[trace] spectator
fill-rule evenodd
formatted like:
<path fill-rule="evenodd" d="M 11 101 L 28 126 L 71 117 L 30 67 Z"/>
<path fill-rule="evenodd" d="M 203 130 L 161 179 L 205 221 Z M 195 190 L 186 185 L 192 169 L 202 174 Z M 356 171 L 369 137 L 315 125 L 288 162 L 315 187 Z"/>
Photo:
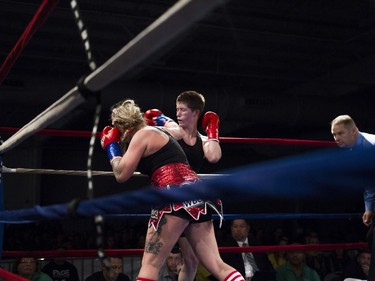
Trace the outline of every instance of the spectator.
<path fill-rule="evenodd" d="M 344 269 L 348 264 L 350 260 L 350 257 L 348 257 L 347 252 L 343 249 L 335 249 L 332 253 L 332 263 L 334 272 L 343 272 Z"/>
<path fill-rule="evenodd" d="M 300 250 L 293 251 L 287 252 L 287 261 L 276 269 L 276 281 L 297 281 L 302 280 L 315 281 L 319 281 L 321 280 L 317 272 L 313 269 L 306 265 L 305 260 L 305 253 Z M 293 245 L 298 245 L 298 243 L 293 243 Z"/>
<path fill-rule="evenodd" d="M 274 269 L 283 264 L 286 262 L 286 252 L 284 251 L 276 251 L 278 252 L 273 252 L 268 254 L 268 257 Z M 283 246 L 288 244 L 288 237 L 284 236 L 282 236 L 278 244 L 279 246 Z"/>
<path fill-rule="evenodd" d="M 369 250 L 370 249 L 365 249 L 361 251 L 360 251 L 355 260 L 348 264 L 348 266 L 344 269 L 343 274 L 343 278 L 353 278 L 357 279 L 366 280 L 368 279 L 370 264 L 371 258 L 371 254 Z"/>
<path fill-rule="evenodd" d="M 178 247 L 174 247 L 171 252 L 166 259 L 165 263 L 164 263 L 159 272 L 158 281 L 177 281 L 182 265 L 183 265 L 182 260 L 182 255 L 180 250 Z"/>
<path fill-rule="evenodd" d="M 46 274 L 45 273 L 38 270 L 38 264 L 36 258 L 30 257 L 21 257 L 16 259 L 13 265 L 13 272 L 18 275 L 28 280 L 35 281 L 52 281 L 52 279 Z"/>
<path fill-rule="evenodd" d="M 287 236 L 287 235 L 283 227 L 279 226 L 275 228 L 273 232 L 273 236 L 272 238 L 273 240 L 271 242 L 272 245 L 278 245 L 278 243 L 282 240 L 280 239 Z"/>
<path fill-rule="evenodd" d="M 77 269 L 73 264 L 69 262 L 63 257 L 56 257 L 42 268 L 42 272 L 43 272 L 50 276 L 53 280 L 54 281 L 79 281 L 79 278 Z M 62 247 L 58 247 L 57 251 L 65 251 L 66 249 Z"/>
<path fill-rule="evenodd" d="M 121 257 L 107 257 L 110 264 L 109 268 L 103 265 L 102 270 L 94 273 L 85 279 L 85 281 L 130 281 L 130 278 L 126 275 L 122 273 L 123 267 L 123 262 Z"/>
<path fill-rule="evenodd" d="M 222 259 L 227 263 L 238 270 L 247 280 L 258 281 L 269 281 L 274 280 L 275 274 L 273 267 L 268 258 L 266 253 L 253 253 L 249 252 L 247 253 L 226 253 L 222 254 Z M 234 219 L 231 224 L 231 236 L 228 240 L 224 241 L 222 246 L 232 247 L 235 246 L 243 247 L 241 246 L 255 246 L 259 245 L 255 238 L 252 236 L 250 236 L 250 226 L 248 222 L 244 219 Z"/>
<path fill-rule="evenodd" d="M 108 249 L 117 249 L 118 247 L 115 237 L 113 235 L 109 235 L 106 237 L 105 244 L 105 248 Z"/>
<path fill-rule="evenodd" d="M 312 250 L 306 252 L 306 265 L 310 267 L 316 271 L 319 275 L 322 280 L 328 273 L 331 273 L 335 271 L 333 267 L 333 261 L 332 263 L 333 258 L 331 252 L 325 252 L 318 250 Z M 306 237 L 306 244 L 320 244 L 320 240 L 317 233 L 315 232 L 310 232 Z"/>

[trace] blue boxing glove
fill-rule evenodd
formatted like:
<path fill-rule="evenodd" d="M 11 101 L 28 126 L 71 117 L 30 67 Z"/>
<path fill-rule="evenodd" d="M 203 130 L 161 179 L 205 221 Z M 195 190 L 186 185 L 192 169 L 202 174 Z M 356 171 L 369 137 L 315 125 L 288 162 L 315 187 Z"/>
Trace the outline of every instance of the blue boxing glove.
<path fill-rule="evenodd" d="M 102 148 L 107 151 L 107 155 L 110 161 L 111 161 L 115 158 L 122 157 L 123 155 L 119 144 L 120 138 L 120 133 L 118 129 L 116 127 L 106 126 L 103 130 L 100 137 L 101 143 Z"/>
<path fill-rule="evenodd" d="M 153 126 L 164 126 L 168 121 L 172 120 L 172 119 L 164 115 L 160 110 L 156 109 L 150 109 L 146 111 L 144 115 L 144 118 L 148 125 Z"/>

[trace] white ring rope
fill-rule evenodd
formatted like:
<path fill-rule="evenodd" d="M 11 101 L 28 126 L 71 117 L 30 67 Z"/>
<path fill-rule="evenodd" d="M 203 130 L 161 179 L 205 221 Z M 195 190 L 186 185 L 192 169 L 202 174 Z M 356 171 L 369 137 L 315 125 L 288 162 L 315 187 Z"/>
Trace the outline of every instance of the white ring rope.
<path fill-rule="evenodd" d="M 225 0 L 180 0 L 143 31 L 122 48 L 105 63 L 90 74 L 84 81 L 84 85 L 92 92 L 99 91 L 112 82 L 129 71 L 149 57 L 162 47 L 169 43 L 176 37 L 219 5 Z M 77 86 L 75 87 L 31 121 L 23 127 L 8 139 L 0 146 L 0 154 L 4 153 L 17 145 L 33 134 L 51 124 L 85 101 L 85 99 L 79 92 Z"/>
<path fill-rule="evenodd" d="M 5 166 L 1 166 L 3 167 L 0 167 L 0 172 L 5 173 L 12 174 L 16 173 L 21 174 L 49 174 L 60 175 L 81 176 L 87 176 L 87 171 L 85 170 L 70 170 L 50 169 L 46 169 L 24 168 L 10 168 Z M 93 176 L 113 176 L 113 172 L 111 171 L 105 171 L 93 170 L 92 173 Z M 226 175 L 228 174 L 200 174 L 198 175 L 201 179 L 208 178 L 217 177 Z M 139 172 L 134 172 L 132 176 L 147 177 Z"/>
<path fill-rule="evenodd" d="M 30 174 L 49 174 L 62 175 L 83 176 L 87 176 L 87 171 L 81 170 L 65 170 L 47 169 L 43 169 L 21 168 L 10 168 L 3 166 L 1 170 L 4 173 L 9 173 Z M 113 172 L 111 171 L 92 171 L 92 175 L 95 176 L 113 176 Z M 135 173 L 133 174 L 137 176 L 142 175 L 139 173 Z"/>
<path fill-rule="evenodd" d="M 92 54 L 91 47 L 88 35 L 88 32 L 86 27 L 82 19 L 79 8 L 78 3 L 76 0 L 71 0 L 70 4 L 77 24 L 83 44 L 89 67 L 93 72 L 97 67 L 97 66 Z"/>

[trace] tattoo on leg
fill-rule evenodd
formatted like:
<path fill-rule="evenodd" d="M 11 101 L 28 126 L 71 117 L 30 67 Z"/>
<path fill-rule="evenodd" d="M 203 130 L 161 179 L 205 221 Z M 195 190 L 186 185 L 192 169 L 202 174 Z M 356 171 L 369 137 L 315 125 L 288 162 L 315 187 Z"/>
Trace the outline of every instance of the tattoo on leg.
<path fill-rule="evenodd" d="M 162 227 L 166 222 L 166 218 L 164 216 L 160 221 L 158 230 L 152 234 L 151 238 L 147 241 L 146 240 L 145 251 L 149 253 L 158 254 L 160 250 L 164 243 L 160 242 L 160 235 Z"/>
<path fill-rule="evenodd" d="M 149 240 L 150 241 L 146 241 L 145 250 L 145 251 L 149 253 L 158 254 L 160 250 L 160 249 L 163 245 L 162 241 L 161 243 L 159 237 L 158 232 L 155 232 Z"/>

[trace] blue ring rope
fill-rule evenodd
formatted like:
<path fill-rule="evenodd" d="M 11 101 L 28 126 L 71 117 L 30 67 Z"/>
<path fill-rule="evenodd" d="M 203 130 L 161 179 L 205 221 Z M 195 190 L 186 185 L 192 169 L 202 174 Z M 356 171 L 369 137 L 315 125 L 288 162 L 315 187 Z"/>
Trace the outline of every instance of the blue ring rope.
<path fill-rule="evenodd" d="M 173 188 L 169 190 L 158 190 L 150 187 L 146 187 L 132 192 L 124 192 L 109 196 L 88 200 L 81 200 L 76 209 L 76 215 L 83 217 L 92 217 L 98 215 L 133 213 L 157 205 L 196 199 L 230 198 L 232 202 L 242 201 L 246 198 L 264 200 L 268 198 L 315 198 L 348 196 L 348 193 L 354 193 L 362 192 L 365 186 L 375 185 L 375 148 L 369 148 L 355 151 L 350 151 L 342 149 L 329 149 L 298 156 L 275 160 L 227 171 L 228 175 L 217 178 L 206 179 L 187 188 Z M 9 223 L 25 223 L 41 220 L 64 219 L 71 218 L 68 209 L 68 203 L 48 206 L 41 206 L 37 205 L 32 208 L 14 211 L 6 211 L 0 212 L 0 222 Z"/>
<path fill-rule="evenodd" d="M 303 213 L 265 213 L 261 214 L 225 214 L 225 220 L 244 219 L 254 220 L 259 219 L 318 219 L 357 219 L 361 217 L 363 213 Z M 149 218 L 150 214 L 110 214 L 104 216 L 109 219 L 120 218 L 138 218 L 142 217 Z M 219 220 L 219 216 L 217 214 L 213 214 L 212 217 L 215 220 Z"/>

